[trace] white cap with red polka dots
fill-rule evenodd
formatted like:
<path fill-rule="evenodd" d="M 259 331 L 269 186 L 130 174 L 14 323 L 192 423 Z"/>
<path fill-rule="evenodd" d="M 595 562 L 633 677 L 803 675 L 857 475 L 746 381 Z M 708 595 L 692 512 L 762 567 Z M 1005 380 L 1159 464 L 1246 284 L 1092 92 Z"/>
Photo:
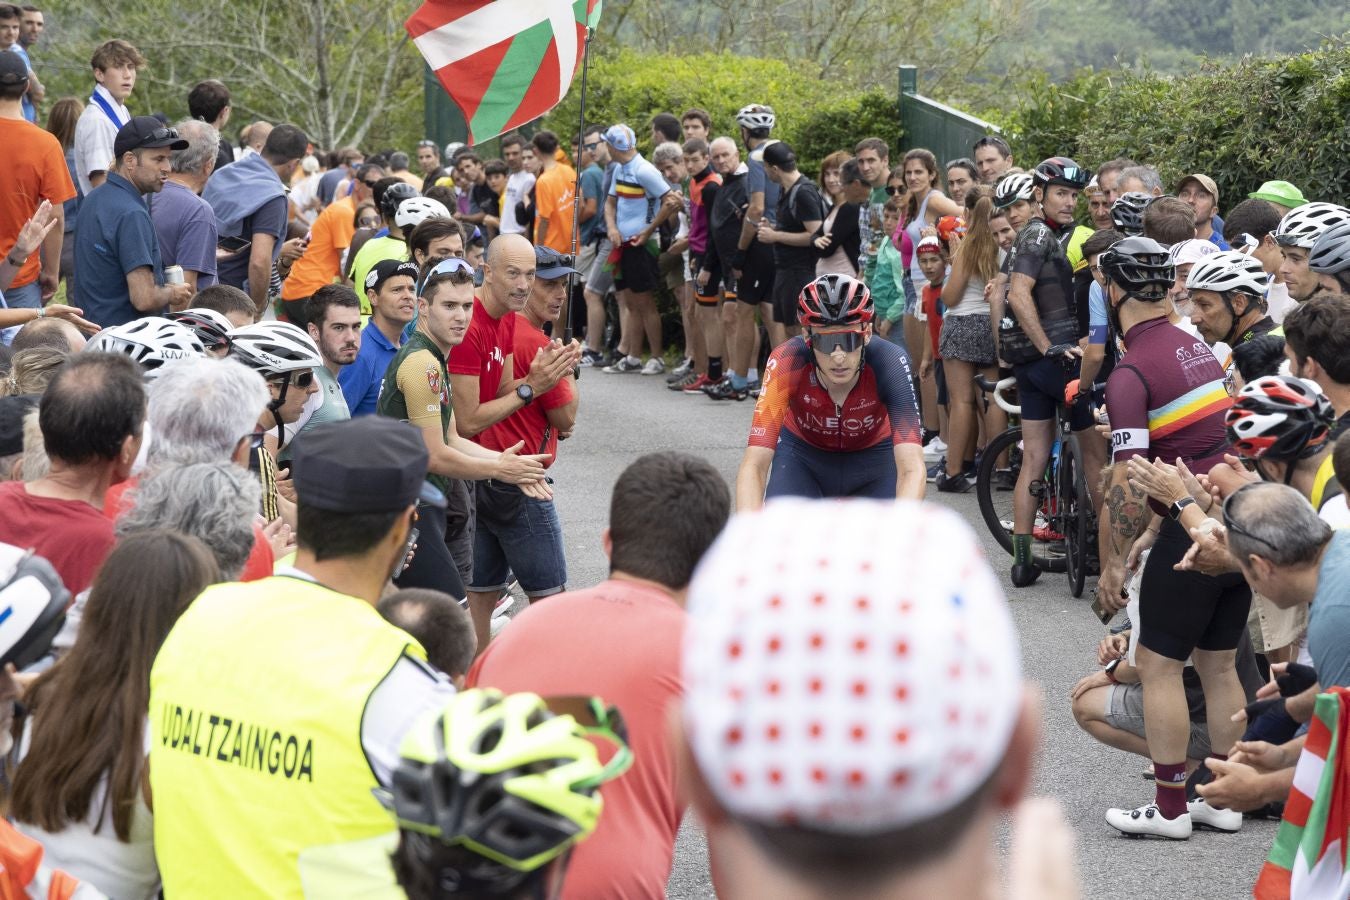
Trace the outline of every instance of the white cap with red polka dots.
<path fill-rule="evenodd" d="M 1022 703 L 1022 686 L 1017 636 L 1002 592 L 969 526 L 945 507 L 914 502 L 782 500 L 771 501 L 761 512 L 736 516 L 705 557 L 691 582 L 683 660 L 683 716 L 692 751 L 705 779 L 729 814 L 767 823 L 797 824 L 835 832 L 865 834 L 918 824 L 956 806 L 989 778 L 1003 757 Z"/>

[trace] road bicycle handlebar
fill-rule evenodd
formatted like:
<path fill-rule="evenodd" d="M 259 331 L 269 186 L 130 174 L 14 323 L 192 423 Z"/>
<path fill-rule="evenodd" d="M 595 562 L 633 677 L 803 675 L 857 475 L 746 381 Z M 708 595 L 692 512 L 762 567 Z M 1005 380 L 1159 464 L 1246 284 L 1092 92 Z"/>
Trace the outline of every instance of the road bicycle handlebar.
<path fill-rule="evenodd" d="M 991 394 L 995 403 L 1003 410 L 1011 415 L 1020 415 L 1021 409 L 1019 405 L 1012 404 L 1003 396 L 1003 392 L 1013 389 L 1016 385 L 1016 380 L 1013 376 L 1002 379 L 996 383 L 990 381 L 983 375 L 977 375 L 974 379 L 975 383 L 983 392 Z"/>

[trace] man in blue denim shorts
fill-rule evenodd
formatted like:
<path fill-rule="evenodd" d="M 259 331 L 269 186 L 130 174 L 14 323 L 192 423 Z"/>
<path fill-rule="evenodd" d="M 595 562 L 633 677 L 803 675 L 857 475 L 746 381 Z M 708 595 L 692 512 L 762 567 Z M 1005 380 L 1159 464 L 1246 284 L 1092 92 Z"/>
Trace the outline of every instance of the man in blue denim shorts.
<path fill-rule="evenodd" d="M 565 590 L 566 568 L 560 524 L 553 501 L 524 495 L 515 485 L 489 480 L 477 484 L 476 525 L 470 595 L 502 596 L 512 572 L 531 602 Z M 570 371 L 553 386 L 484 431 L 476 439 L 490 450 L 503 450 L 523 443 L 522 452 L 545 455 L 544 465 L 548 467 L 556 457 L 558 441 L 570 435 L 575 424 L 578 400 L 575 378 Z M 542 328 L 547 321 L 556 323 L 566 297 L 568 275 L 574 273 L 570 258 L 548 247 L 536 246 L 535 252 L 535 275 L 524 310 L 508 314 L 514 316 L 513 378 L 525 378 L 536 355 L 552 343 Z"/>

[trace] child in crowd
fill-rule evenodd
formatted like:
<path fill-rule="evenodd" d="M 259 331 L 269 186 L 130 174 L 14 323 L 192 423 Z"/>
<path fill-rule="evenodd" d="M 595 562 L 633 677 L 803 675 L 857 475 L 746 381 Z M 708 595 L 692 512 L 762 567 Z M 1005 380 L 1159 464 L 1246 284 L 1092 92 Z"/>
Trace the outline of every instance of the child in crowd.
<path fill-rule="evenodd" d="M 905 302 L 902 281 L 905 269 L 901 254 L 892 237 L 885 237 L 878 253 L 876 270 L 870 287 L 875 308 L 878 334 L 903 347 L 903 329 L 897 327 L 904 312 Z M 896 235 L 899 224 L 902 199 L 897 196 L 890 198 L 883 208 L 884 234 Z"/>
<path fill-rule="evenodd" d="M 941 294 L 948 272 L 948 253 L 937 235 L 928 235 L 921 239 L 915 250 L 919 266 L 927 282 L 922 286 L 919 319 L 925 322 L 928 334 L 919 371 L 920 380 L 927 379 L 931 373 L 936 383 L 939 427 L 944 443 L 947 420 L 946 409 L 948 401 L 946 385 L 943 376 L 942 361 L 938 351 L 938 342 L 941 331 L 944 308 L 941 301 Z M 942 461 L 930 473 L 930 482 L 942 469 Z"/>

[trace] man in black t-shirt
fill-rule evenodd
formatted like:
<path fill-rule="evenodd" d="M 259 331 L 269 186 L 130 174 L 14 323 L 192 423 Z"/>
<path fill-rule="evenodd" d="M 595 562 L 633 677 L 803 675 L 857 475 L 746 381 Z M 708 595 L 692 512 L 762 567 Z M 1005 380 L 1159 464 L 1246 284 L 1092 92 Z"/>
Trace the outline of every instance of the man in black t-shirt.
<path fill-rule="evenodd" d="M 1039 499 L 1031 493 L 1031 482 L 1042 479 L 1055 438 L 1058 403 L 1063 402 L 1066 381 L 1077 377 L 1082 352 L 1077 342 L 1082 336 L 1075 307 L 1073 269 L 1059 238 L 1071 236 L 1076 201 L 1092 174 L 1065 157 L 1051 157 L 1035 168 L 1030 200 L 1020 199 L 1008 209 L 1029 203 L 1031 218 L 1019 231 L 1007 260 L 1009 293 L 999 328 L 999 357 L 1013 365 L 1022 412 L 1023 460 L 1014 495 L 1013 561 L 1011 580 L 1016 588 L 1031 585 L 1042 571 L 1032 561 L 1032 531 Z M 1098 441 L 1082 440 L 1085 472 L 1097 472 L 1104 464 L 1104 449 Z M 1085 402 L 1078 402 L 1069 411 L 1074 432 L 1088 431 L 1094 426 L 1090 407 Z"/>
<path fill-rule="evenodd" d="M 797 317 L 798 296 L 803 287 L 815 279 L 816 254 L 812 241 L 826 216 L 824 202 L 816 185 L 798 171 L 795 154 L 790 146 L 780 141 L 765 147 L 763 160 L 767 177 L 780 188 L 776 226 L 762 218 L 757 236 L 761 243 L 772 245 L 776 270 L 772 294 L 774 321 L 770 327 L 770 336 L 775 346 L 800 333 Z"/>

